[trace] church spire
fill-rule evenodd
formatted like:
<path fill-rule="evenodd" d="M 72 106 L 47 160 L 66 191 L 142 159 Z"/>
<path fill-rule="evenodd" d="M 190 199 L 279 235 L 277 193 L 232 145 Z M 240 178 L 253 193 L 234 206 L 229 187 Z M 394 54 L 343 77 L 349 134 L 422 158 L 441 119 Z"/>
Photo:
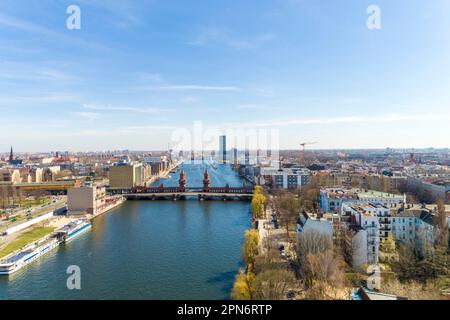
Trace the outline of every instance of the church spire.
<path fill-rule="evenodd" d="M 14 160 L 13 151 L 13 147 L 11 146 L 10 152 L 9 161 L 13 161 Z"/>

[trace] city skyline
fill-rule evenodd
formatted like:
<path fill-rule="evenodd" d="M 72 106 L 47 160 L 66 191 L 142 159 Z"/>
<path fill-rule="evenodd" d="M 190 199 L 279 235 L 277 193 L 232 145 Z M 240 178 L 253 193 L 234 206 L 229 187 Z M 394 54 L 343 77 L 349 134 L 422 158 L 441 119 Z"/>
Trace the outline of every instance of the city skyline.
<path fill-rule="evenodd" d="M 319 3 L 311 1 L 284 0 L 276 3 L 255 1 L 214 3 L 199 1 L 195 3 L 152 1 L 76 1 L 81 10 L 81 30 L 66 29 L 67 8 L 72 2 L 30 1 L 26 4 L 5 0 L 0 13 L 0 133 L 5 144 L 1 151 L 7 153 L 11 144 L 20 152 L 111 150 L 166 150 L 174 131 L 184 128 L 191 131 L 195 121 L 202 121 L 203 126 L 225 131 L 230 128 L 280 130 L 280 149 L 298 149 L 302 141 L 319 141 L 311 149 L 448 148 L 450 112 L 447 103 L 450 97 L 447 87 L 450 64 L 447 55 L 450 22 L 447 17 L 450 6 L 445 0 L 426 3 L 415 1 L 376 1 L 381 10 L 382 30 L 369 30 L 366 26 L 368 2 Z"/>

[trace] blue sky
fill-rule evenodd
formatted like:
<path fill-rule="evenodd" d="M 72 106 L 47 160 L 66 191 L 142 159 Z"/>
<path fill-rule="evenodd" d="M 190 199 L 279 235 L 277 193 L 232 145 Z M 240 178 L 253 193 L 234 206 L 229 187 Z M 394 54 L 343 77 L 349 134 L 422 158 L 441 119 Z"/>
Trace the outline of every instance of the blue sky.
<path fill-rule="evenodd" d="M 0 0 L 0 152 L 6 152 L 12 143 L 17 151 L 146 149 L 165 149 L 175 129 L 192 128 L 194 121 L 202 121 L 204 127 L 276 129 L 280 131 L 280 148 L 297 148 L 300 142 L 317 140 L 316 148 L 449 147 L 450 127 L 450 2 L 446 0 L 423 1 L 413 0 L 380 1 L 344 0 L 248 0 L 244 1 L 178 0 L 127 1 L 123 0 Z M 373 3 L 381 8 L 382 30 L 368 30 L 366 9 Z M 81 30 L 68 30 L 66 7 L 76 3 L 81 9 Z"/>

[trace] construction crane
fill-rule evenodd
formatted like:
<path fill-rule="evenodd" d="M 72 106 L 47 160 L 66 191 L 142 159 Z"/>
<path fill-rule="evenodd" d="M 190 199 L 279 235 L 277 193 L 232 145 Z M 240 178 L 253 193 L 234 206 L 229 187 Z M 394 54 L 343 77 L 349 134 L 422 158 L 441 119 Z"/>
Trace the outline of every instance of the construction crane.
<path fill-rule="evenodd" d="M 310 145 L 318 143 L 319 142 L 304 142 L 300 143 L 300 146 L 302 146 L 301 160 L 301 164 L 305 164 L 305 147 L 306 145 Z"/>

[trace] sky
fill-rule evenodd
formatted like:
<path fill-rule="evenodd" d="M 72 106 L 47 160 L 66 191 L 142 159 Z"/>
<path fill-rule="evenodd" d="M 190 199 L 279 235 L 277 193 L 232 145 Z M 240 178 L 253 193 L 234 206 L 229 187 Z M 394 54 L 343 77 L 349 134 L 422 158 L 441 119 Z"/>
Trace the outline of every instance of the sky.
<path fill-rule="evenodd" d="M 7 152 L 12 144 L 17 152 L 33 151 L 159 150 L 178 144 L 181 137 L 191 135 L 200 122 L 205 137 L 205 131 L 250 130 L 266 133 L 276 131 L 280 149 L 300 148 L 301 142 L 318 142 L 309 148 L 363 148 L 450 147 L 450 2 L 446 0 L 423 1 L 415 0 L 245 0 L 189 0 L 70 0 L 0 0 L 0 152 Z M 67 6 L 78 5 L 81 11 L 81 30 L 67 29 Z M 367 9 L 371 4 L 380 7 L 381 30 L 367 29 Z"/>

